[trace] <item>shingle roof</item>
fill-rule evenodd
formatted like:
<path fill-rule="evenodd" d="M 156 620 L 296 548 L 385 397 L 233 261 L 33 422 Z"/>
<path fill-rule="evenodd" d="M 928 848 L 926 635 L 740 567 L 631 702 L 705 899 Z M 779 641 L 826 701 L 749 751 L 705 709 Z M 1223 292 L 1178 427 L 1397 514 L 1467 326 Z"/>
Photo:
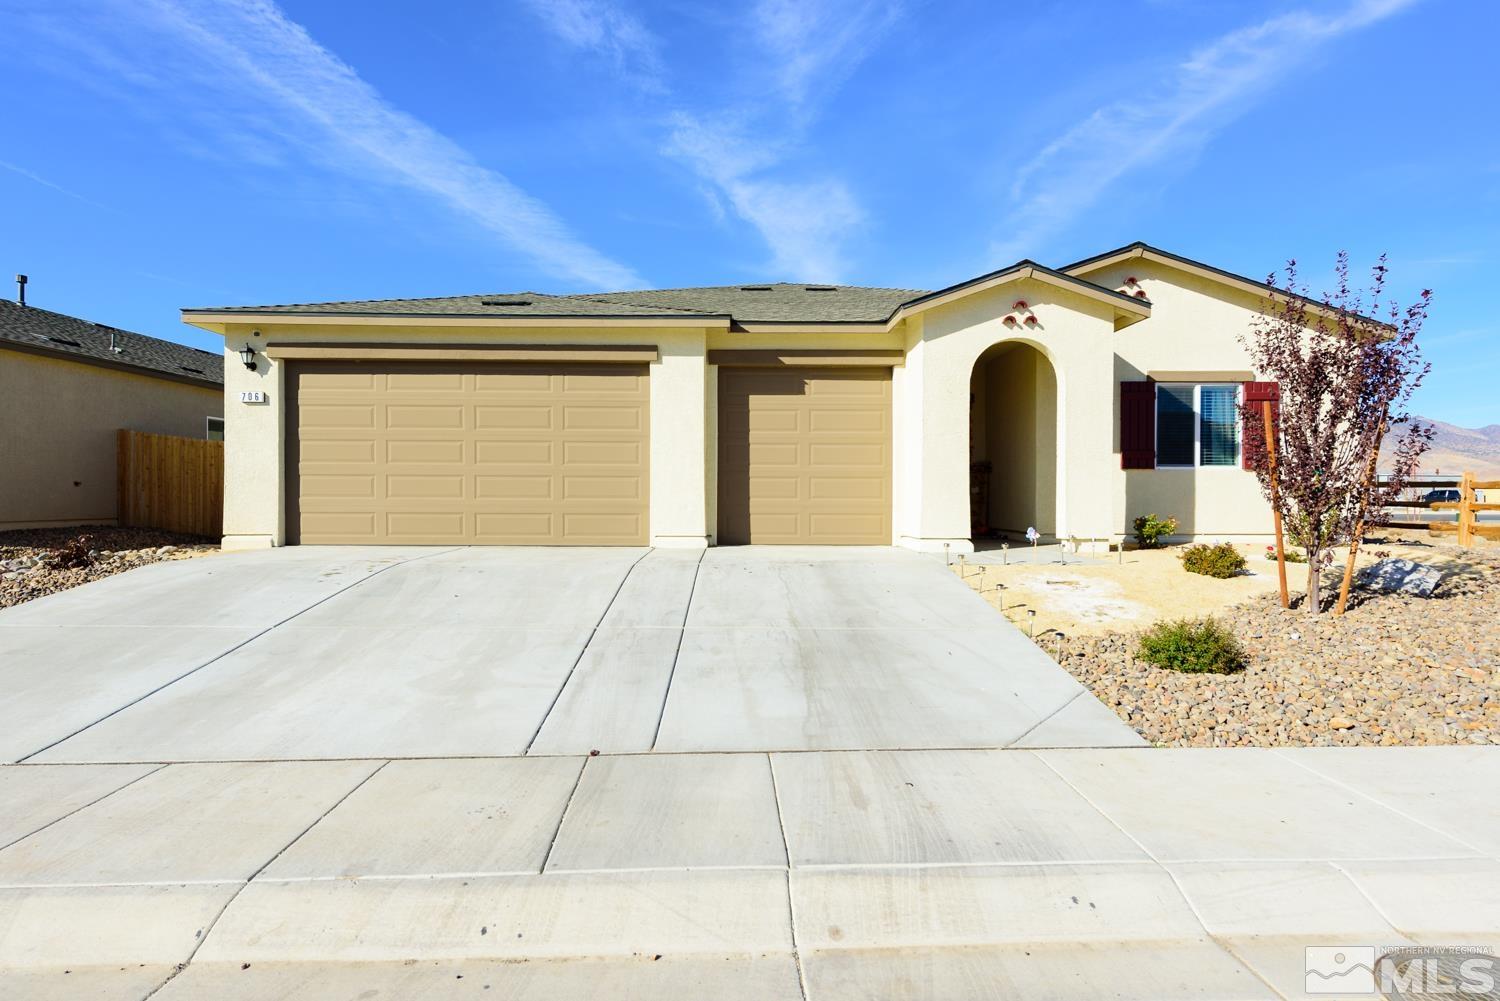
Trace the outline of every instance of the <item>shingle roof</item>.
<path fill-rule="evenodd" d="M 923 290 L 795 283 L 690 288 L 592 294 L 588 298 L 615 303 L 624 303 L 715 315 L 727 314 L 745 322 L 883 322 L 901 304 L 925 294 Z"/>
<path fill-rule="evenodd" d="M 223 356 L 159 338 L 111 327 L 68 315 L 0 299 L 0 347 L 11 345 L 61 356 L 73 356 L 82 361 L 136 369 L 216 386 L 223 385 Z"/>
<path fill-rule="evenodd" d="M 558 295 L 531 292 L 411 299 L 371 300 L 215 308 L 183 312 L 264 313 L 326 315 L 408 315 L 417 316 L 472 315 L 559 317 L 592 316 L 663 317 L 727 317 L 750 322 L 883 322 L 899 304 L 925 294 L 922 290 L 820 285 L 801 283 L 768 284 Z"/>

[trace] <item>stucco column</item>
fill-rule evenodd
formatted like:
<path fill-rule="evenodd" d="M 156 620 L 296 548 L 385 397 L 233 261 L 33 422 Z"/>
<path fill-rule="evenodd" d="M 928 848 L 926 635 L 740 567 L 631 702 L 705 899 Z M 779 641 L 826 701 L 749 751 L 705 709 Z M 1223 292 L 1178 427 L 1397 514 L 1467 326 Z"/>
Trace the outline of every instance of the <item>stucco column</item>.
<path fill-rule="evenodd" d="M 1070 352 L 1060 357 L 1059 386 L 1059 408 L 1061 416 L 1058 450 L 1059 487 L 1057 536 L 1061 539 L 1072 537 L 1082 540 L 1114 538 L 1114 473 L 1120 461 L 1113 451 L 1114 401 L 1114 358 L 1110 343 L 1102 338 L 1092 350 Z"/>
<path fill-rule="evenodd" d="M 905 434 L 904 474 L 909 478 L 904 482 L 906 526 L 897 539 L 900 545 L 918 550 L 940 552 L 946 544 L 952 553 L 971 552 L 969 496 L 969 365 L 955 363 L 952 350 L 940 350 L 940 345 L 924 337 L 908 351 L 902 419 L 915 426 Z"/>
<path fill-rule="evenodd" d="M 225 458 L 223 547 L 227 550 L 267 548 L 285 543 L 284 480 L 285 365 L 264 357 L 264 338 L 231 328 L 225 342 Z M 246 342 L 256 351 L 256 371 L 246 370 L 238 352 Z M 241 402 L 241 392 L 260 391 L 264 396 L 262 402 Z"/>
<path fill-rule="evenodd" d="M 706 460 L 710 443 L 706 433 L 708 367 L 705 331 L 695 330 L 669 333 L 663 331 L 659 339 L 659 359 L 650 366 L 650 542 L 652 546 L 681 548 L 706 547 L 709 537 Z"/>

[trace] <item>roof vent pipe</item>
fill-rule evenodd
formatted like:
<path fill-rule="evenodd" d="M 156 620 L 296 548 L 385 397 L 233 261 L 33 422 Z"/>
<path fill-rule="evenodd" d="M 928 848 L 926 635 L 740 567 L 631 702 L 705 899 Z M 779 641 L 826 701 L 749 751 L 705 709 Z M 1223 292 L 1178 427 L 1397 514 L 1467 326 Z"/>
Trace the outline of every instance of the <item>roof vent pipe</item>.
<path fill-rule="evenodd" d="M 17 298 L 18 304 L 23 306 L 26 304 L 25 299 L 25 293 L 28 280 L 28 276 L 23 274 L 16 274 L 16 281 L 18 288 L 18 294 Z"/>

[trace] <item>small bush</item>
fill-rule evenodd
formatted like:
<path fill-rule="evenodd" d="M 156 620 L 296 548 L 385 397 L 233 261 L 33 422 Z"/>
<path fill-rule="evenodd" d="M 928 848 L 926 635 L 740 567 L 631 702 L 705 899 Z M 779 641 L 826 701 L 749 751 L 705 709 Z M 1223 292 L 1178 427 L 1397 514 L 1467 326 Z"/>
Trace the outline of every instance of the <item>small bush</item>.
<path fill-rule="evenodd" d="M 1215 545 L 1197 544 L 1190 547 L 1182 553 L 1181 558 L 1184 567 L 1187 571 L 1220 579 L 1230 578 L 1244 571 L 1247 565 L 1244 556 L 1238 552 L 1232 544 L 1220 543 Z"/>
<path fill-rule="evenodd" d="M 1188 673 L 1228 673 L 1243 669 L 1246 653 L 1233 633 L 1211 616 L 1200 620 L 1159 621 L 1142 635 L 1137 653 L 1139 658 L 1163 668 Z"/>
<path fill-rule="evenodd" d="M 46 562 L 53 567 L 69 569 L 90 566 L 94 561 L 90 554 L 95 547 L 94 538 L 86 534 L 81 534 L 71 539 L 58 548 L 51 551 Z"/>
<path fill-rule="evenodd" d="M 1171 516 L 1161 520 L 1153 513 L 1135 518 L 1133 523 L 1135 536 L 1140 548 L 1158 548 L 1161 539 L 1174 533 L 1178 526 L 1178 521 Z"/>
<path fill-rule="evenodd" d="M 1304 564 L 1307 562 L 1306 554 L 1294 547 L 1285 550 L 1284 557 L 1286 562 Z M 1265 559 L 1274 563 L 1277 558 L 1274 544 L 1266 546 Z"/>

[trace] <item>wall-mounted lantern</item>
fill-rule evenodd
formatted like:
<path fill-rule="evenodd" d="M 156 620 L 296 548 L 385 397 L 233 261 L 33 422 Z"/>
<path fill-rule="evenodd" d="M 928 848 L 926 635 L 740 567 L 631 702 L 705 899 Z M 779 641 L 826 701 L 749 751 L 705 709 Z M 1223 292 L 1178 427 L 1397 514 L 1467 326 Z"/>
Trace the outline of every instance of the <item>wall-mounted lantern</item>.
<path fill-rule="evenodd" d="M 247 342 L 239 353 L 243 363 L 248 370 L 255 371 L 257 367 L 254 350 Z"/>

